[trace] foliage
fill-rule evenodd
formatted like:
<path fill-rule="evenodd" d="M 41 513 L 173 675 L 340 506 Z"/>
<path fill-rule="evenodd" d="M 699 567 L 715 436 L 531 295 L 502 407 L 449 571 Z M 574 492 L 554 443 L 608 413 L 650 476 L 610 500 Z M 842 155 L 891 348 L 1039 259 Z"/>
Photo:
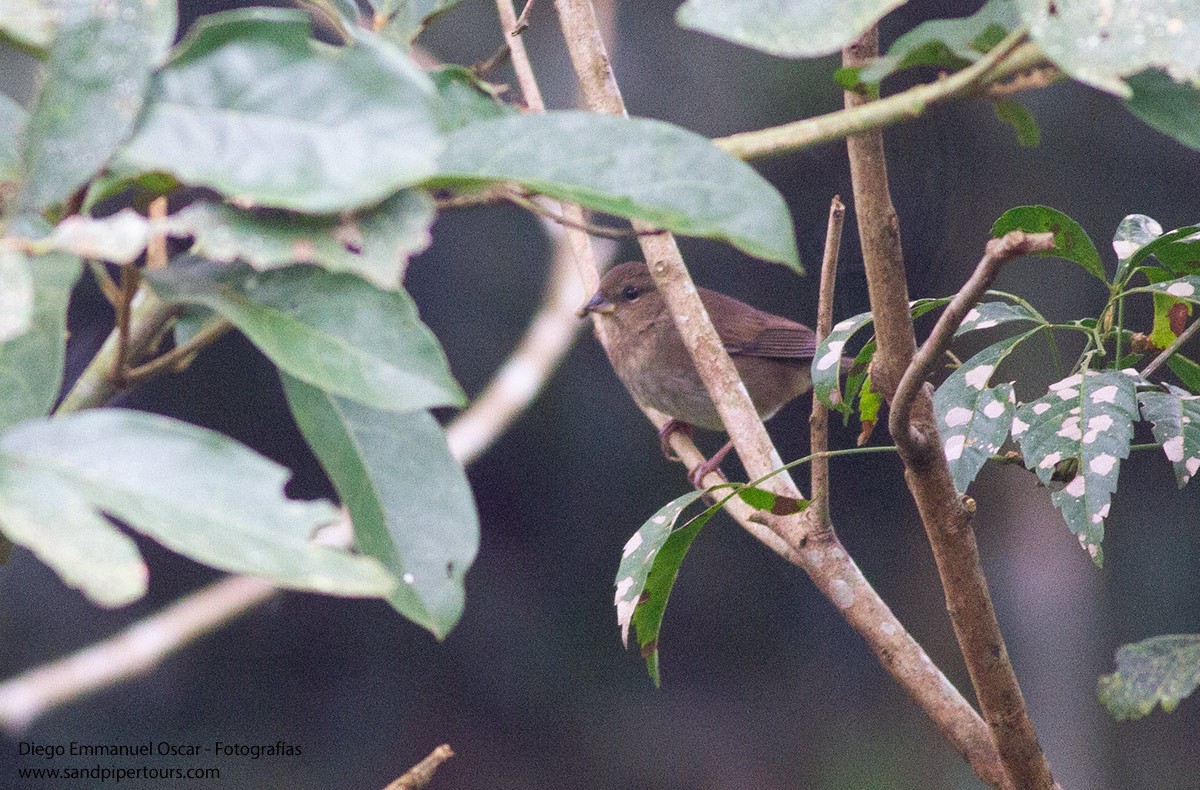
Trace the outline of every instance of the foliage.
<path fill-rule="evenodd" d="M 399 613 L 443 638 L 463 613 L 465 577 L 479 545 L 479 525 L 467 480 L 430 409 L 467 403 L 442 349 L 402 284 L 407 260 L 428 246 L 439 206 L 502 195 L 523 204 L 543 196 L 676 233 L 714 240 L 801 271 L 790 214 L 782 196 L 756 170 L 695 133 L 663 121 L 579 112 L 521 113 L 470 68 L 451 64 L 426 73 L 409 54 L 414 38 L 457 0 L 303 0 L 334 45 L 315 39 L 309 14 L 293 9 L 247 9 L 201 17 L 175 46 L 176 4 L 143 0 L 65 4 L 20 0 L 0 8 L 0 37 L 45 61 L 41 89 L 28 109 L 0 96 L 0 534 L 29 549 L 93 601 L 108 606 L 129 603 L 145 592 L 147 571 L 134 543 L 110 518 L 213 567 L 257 574 L 281 586 L 387 599 Z M 1177 352 L 1191 304 L 1200 304 L 1198 225 L 1165 232 L 1149 216 L 1129 215 L 1114 232 L 1112 267 L 1077 221 L 1047 206 L 1019 206 L 999 217 L 992 233 L 1052 231 L 1055 257 L 1080 265 L 1108 294 L 1100 314 L 1054 324 L 1026 301 L 995 291 L 967 314 L 955 334 L 997 330 L 1002 336 L 957 365 L 936 390 L 935 409 L 954 483 L 964 493 L 989 460 L 1018 460 L 1037 476 L 1086 550 L 1100 564 L 1105 523 L 1137 422 L 1148 421 L 1182 488 L 1200 469 L 1200 366 Z M 282 469 L 231 440 L 166 418 L 102 408 L 69 414 L 99 380 L 133 384 L 145 370 L 101 354 L 54 416 L 63 373 L 66 303 L 87 258 L 115 266 L 124 285 L 143 283 L 138 300 L 117 305 L 135 321 L 158 314 L 142 352 L 153 359 L 169 329 L 191 354 L 228 324 L 244 334 L 277 366 L 298 425 L 336 487 L 354 527 L 353 549 L 317 544 L 312 533 L 338 519 L 332 503 L 288 500 Z M 1006 43 L 1039 49 L 1064 75 L 1122 97 L 1132 114 L 1193 149 L 1200 126 L 1200 14 L 1188 0 L 1046 4 L 1037 0 L 992 0 L 971 17 L 925 23 L 902 36 L 877 62 L 833 75 L 847 89 L 877 93 L 886 77 L 919 66 L 955 71 L 981 66 Z M 679 24 L 781 57 L 815 57 L 845 47 L 904 0 L 856 0 L 842 3 L 689 0 L 678 9 Z M 676 529 L 677 518 L 704 492 L 690 492 L 665 505 L 629 540 L 617 578 L 616 610 L 625 639 L 632 624 L 657 684 L 661 619 L 685 554 L 716 506 Z M 1119 717 L 1170 708 L 1196 686 L 1194 637 L 1164 637 L 1121 650 L 1118 672 L 1101 683 L 1106 703 Z M 875 342 L 862 345 L 843 390 L 845 348 L 873 319 L 865 312 L 837 323 L 812 360 L 815 396 L 872 426 L 882 403 L 867 373 Z M 1047 382 L 992 381 L 1009 356 L 1024 342 L 1054 342 L 1055 333 L 1076 333 L 1086 345 L 1078 359 Z M 997 115 L 1014 126 L 1022 144 L 1037 144 L 1038 125 L 1023 104 L 995 96 Z M 165 236 L 187 249 L 143 276 L 137 264 Z M 727 494 L 765 511 L 784 505 L 755 485 L 735 484 Z M 1150 303 L 1154 324 L 1137 333 L 1123 324 L 1127 299 Z M 165 195 L 177 197 L 174 214 L 154 219 L 128 207 Z M 1142 356 L 1165 348 L 1181 387 L 1160 380 L 1162 368 Z M 914 301 L 913 316 L 945 307 L 944 298 Z"/>

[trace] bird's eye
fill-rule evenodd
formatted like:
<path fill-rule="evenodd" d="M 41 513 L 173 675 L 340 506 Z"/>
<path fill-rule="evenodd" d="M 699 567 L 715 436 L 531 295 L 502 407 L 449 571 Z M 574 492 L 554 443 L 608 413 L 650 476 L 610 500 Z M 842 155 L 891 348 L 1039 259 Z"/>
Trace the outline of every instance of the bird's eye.
<path fill-rule="evenodd" d="M 640 296 L 641 292 L 637 286 L 633 285 L 628 285 L 622 292 L 622 296 L 628 301 L 635 301 Z"/>

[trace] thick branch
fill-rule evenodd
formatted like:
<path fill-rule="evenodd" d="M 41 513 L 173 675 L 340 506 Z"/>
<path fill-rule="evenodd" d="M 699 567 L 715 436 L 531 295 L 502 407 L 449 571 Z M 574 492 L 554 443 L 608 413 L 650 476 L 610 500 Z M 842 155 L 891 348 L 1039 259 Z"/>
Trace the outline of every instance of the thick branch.
<path fill-rule="evenodd" d="M 936 441 L 938 434 L 931 393 L 923 381 L 929 359 L 913 360 L 915 344 L 897 216 L 890 200 L 882 136 L 876 131 L 847 139 L 853 186 L 878 348 L 872 367 L 872 382 L 895 409 L 899 384 L 908 377 L 900 416 L 893 414 L 889 422 L 906 468 L 905 480 L 914 497 L 933 552 L 945 593 L 948 611 L 982 711 L 1011 784 L 1023 790 L 1054 787 L 1054 781 L 1031 722 L 998 625 L 980 562 L 972 525 L 974 500 L 959 498 L 947 462 Z M 878 54 L 878 34 L 875 28 L 844 52 L 843 61 L 846 66 L 859 66 Z M 847 108 L 858 107 L 865 101 L 860 95 L 847 94 Z M 937 452 L 923 451 L 929 440 L 914 442 L 913 437 L 933 437 Z M 980 285 L 973 277 L 972 291 Z"/>
<path fill-rule="evenodd" d="M 427 786 L 432 780 L 435 773 L 442 763 L 453 757 L 454 753 L 449 744 L 442 744 L 434 749 L 430 754 L 395 780 L 387 785 L 383 790 L 418 790 Z"/>

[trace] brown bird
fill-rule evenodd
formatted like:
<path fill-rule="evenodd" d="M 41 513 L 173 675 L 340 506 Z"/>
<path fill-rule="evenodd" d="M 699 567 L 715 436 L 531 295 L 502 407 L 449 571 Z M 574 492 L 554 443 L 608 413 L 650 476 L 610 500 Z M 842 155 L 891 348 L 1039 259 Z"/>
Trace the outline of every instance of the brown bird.
<path fill-rule="evenodd" d="M 645 263 L 628 261 L 611 269 L 603 277 L 598 291 L 580 312 L 597 314 L 608 339 L 607 351 L 611 364 L 635 400 L 672 417 L 659 433 L 664 454 L 672 459 L 668 441 L 673 431 L 690 431 L 692 426 L 723 432 L 722 422 Z M 816 349 L 815 333 L 807 326 L 755 308 L 732 297 L 700 287 L 698 292 L 725 348 L 731 356 L 760 417 L 768 420 L 788 402 L 811 388 L 810 364 Z M 716 468 L 732 446 L 730 442 L 689 475 L 694 485 Z"/>

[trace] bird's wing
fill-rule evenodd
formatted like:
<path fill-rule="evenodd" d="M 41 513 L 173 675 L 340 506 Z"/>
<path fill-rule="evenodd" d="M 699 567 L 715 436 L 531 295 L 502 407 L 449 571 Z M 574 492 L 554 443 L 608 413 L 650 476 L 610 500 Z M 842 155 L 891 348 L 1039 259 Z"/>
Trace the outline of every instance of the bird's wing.
<path fill-rule="evenodd" d="M 815 333 L 808 327 L 785 318 L 754 308 L 726 295 L 700 288 L 701 298 L 714 321 L 727 352 L 734 355 L 770 358 L 807 360 L 814 356 L 816 347 Z"/>
<path fill-rule="evenodd" d="M 788 326 L 771 326 L 765 328 L 749 342 L 735 346 L 726 344 L 726 350 L 732 355 L 752 356 L 785 359 L 811 359 L 815 356 L 816 344 L 815 333 L 807 327 L 799 324 L 792 324 Z"/>

